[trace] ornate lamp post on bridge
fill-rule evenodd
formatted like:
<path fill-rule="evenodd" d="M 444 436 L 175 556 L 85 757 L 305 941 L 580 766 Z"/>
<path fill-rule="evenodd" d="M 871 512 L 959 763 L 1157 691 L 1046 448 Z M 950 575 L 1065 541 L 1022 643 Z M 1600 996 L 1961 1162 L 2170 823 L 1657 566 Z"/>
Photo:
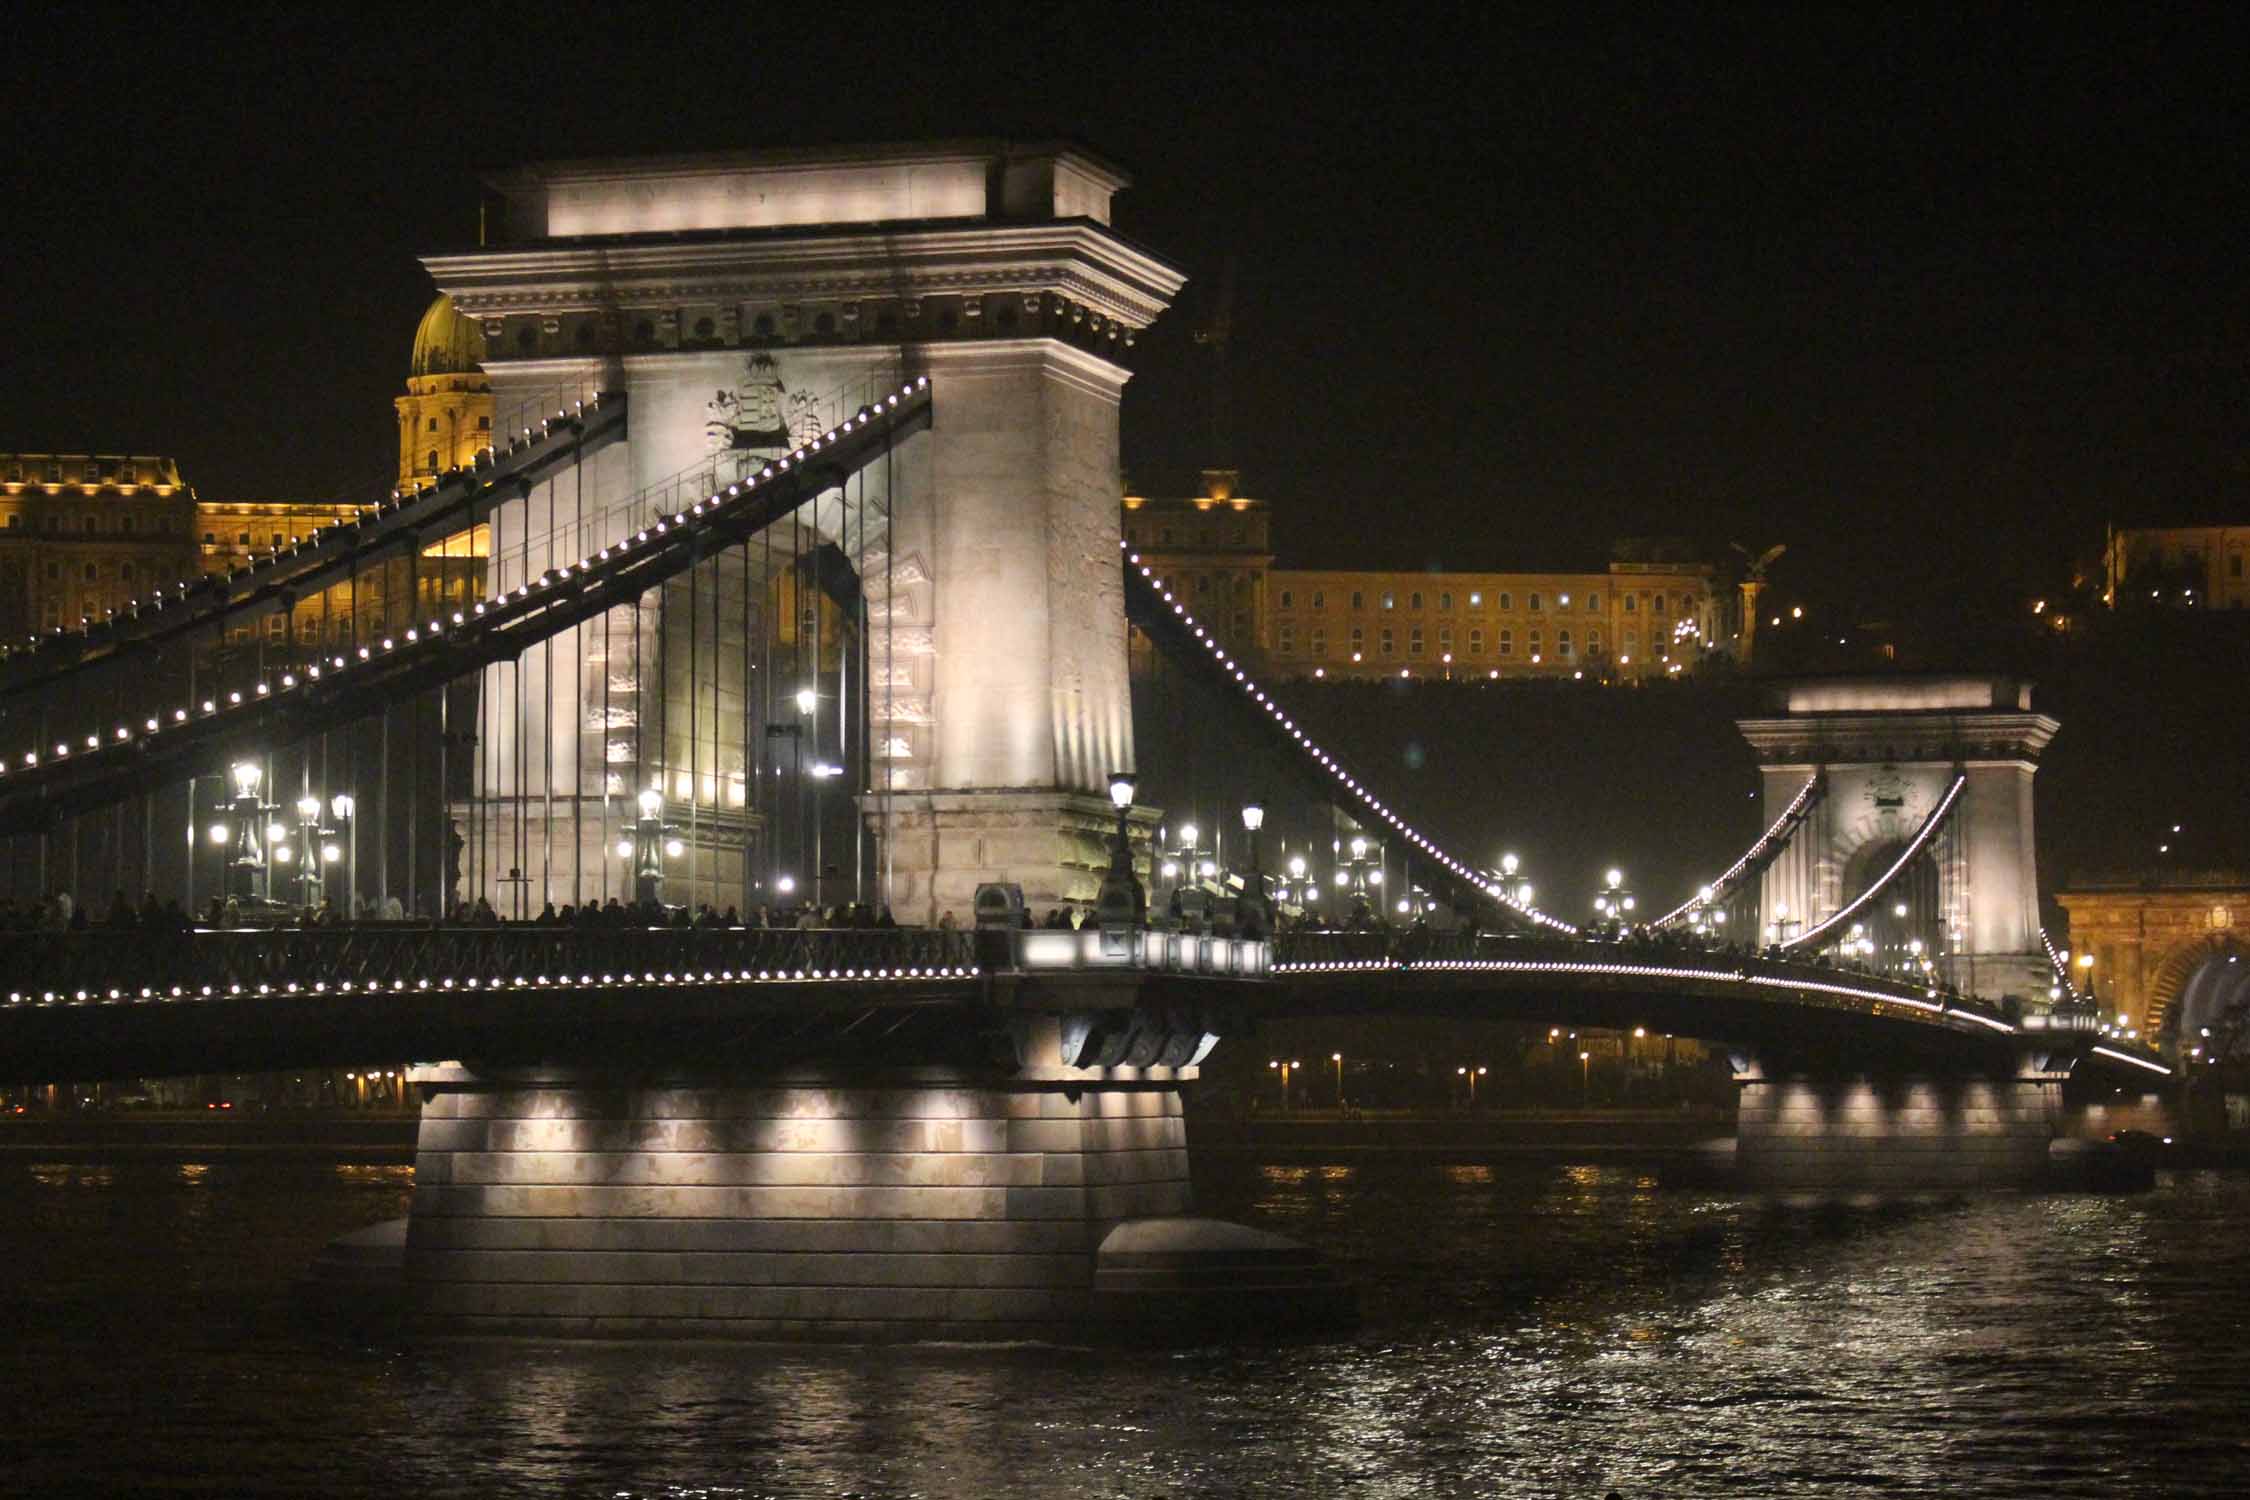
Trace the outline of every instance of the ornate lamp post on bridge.
<path fill-rule="evenodd" d="M 664 822 L 664 798 L 655 787 L 642 789 L 637 798 L 638 816 L 631 835 L 618 840 L 617 854 L 631 863 L 634 874 L 634 901 L 636 905 L 654 902 L 661 904 L 666 857 L 677 858 L 684 852 L 684 843 L 676 836 L 677 830 Z"/>
<path fill-rule="evenodd" d="M 1137 783 L 1131 772 L 1113 772 L 1109 778 L 1108 790 L 1117 818 L 1110 865 L 1097 894 L 1096 920 L 1106 934 L 1146 924 L 1147 896 L 1132 867 L 1129 820 Z"/>
<path fill-rule="evenodd" d="M 1258 833 L 1263 824 L 1264 810 L 1260 803 L 1251 802 L 1244 805 L 1241 814 L 1249 848 L 1248 865 L 1243 894 L 1237 904 L 1236 931 L 1242 936 L 1263 937 L 1267 925 L 1263 876 L 1259 864 Z"/>
<path fill-rule="evenodd" d="M 280 838 L 280 825 L 266 826 L 267 815 L 279 809 L 261 798 L 262 766 L 251 760 L 232 765 L 230 775 L 235 794 L 228 806 L 229 822 L 214 823 L 210 829 L 212 843 L 229 849 L 223 893 L 232 898 L 249 899 L 258 896 L 258 883 L 268 870 L 264 844 Z"/>
<path fill-rule="evenodd" d="M 1620 937 L 1636 906 L 1636 898 L 1624 882 L 1624 874 L 1620 869 L 1610 868 L 1605 875 L 1605 890 L 1596 896 L 1594 903 L 1595 912 L 1612 937 Z"/>

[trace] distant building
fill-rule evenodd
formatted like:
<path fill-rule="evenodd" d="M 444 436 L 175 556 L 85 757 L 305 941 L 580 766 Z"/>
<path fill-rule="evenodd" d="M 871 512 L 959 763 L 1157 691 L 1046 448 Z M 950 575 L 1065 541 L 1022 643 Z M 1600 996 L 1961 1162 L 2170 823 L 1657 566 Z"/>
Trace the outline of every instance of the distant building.
<path fill-rule="evenodd" d="M 199 570 L 194 541 L 197 501 L 172 459 L 154 455 L 0 452 L 0 642 L 17 643 L 36 632 L 76 627 L 86 619 L 98 620 L 133 596 L 188 578 Z"/>
<path fill-rule="evenodd" d="M 2152 528 L 2112 528 L 2104 558 L 2104 602 L 2114 607 L 2131 601 L 2225 610 L 2250 609 L 2250 526 L 2208 525 Z"/>
<path fill-rule="evenodd" d="M 1727 609 L 1711 563 L 1691 560 L 1677 544 L 1622 543 L 1606 569 L 1568 572 L 1283 570 L 1276 569 L 1268 503 L 1242 495 L 1235 470 L 1206 470 L 1202 494 L 1185 499 L 1124 498 L 1124 537 L 1160 580 L 1229 648 L 1258 655 L 1277 677 L 1553 678 L 1588 672 L 1635 681 L 1685 670 L 1722 637 Z"/>
<path fill-rule="evenodd" d="M 0 646 L 16 644 L 35 633 L 78 627 L 164 587 L 203 573 L 225 573 L 359 514 L 359 506 L 336 502 L 212 500 L 199 496 L 181 478 L 175 460 L 151 455 L 0 452 Z M 341 642 L 361 642 L 472 598 L 482 578 L 489 538 L 482 528 L 426 542 L 411 575 L 403 561 L 370 567 L 358 580 L 300 600 L 287 620 L 278 614 L 231 629 L 223 646 L 244 647 L 260 629 L 277 667 L 294 654 Z M 449 468 L 469 465 L 491 441 L 494 399 L 475 358 L 483 335 L 441 295 L 425 313 L 416 332 L 404 394 L 395 399 L 399 438 L 398 487 L 424 487 Z"/>

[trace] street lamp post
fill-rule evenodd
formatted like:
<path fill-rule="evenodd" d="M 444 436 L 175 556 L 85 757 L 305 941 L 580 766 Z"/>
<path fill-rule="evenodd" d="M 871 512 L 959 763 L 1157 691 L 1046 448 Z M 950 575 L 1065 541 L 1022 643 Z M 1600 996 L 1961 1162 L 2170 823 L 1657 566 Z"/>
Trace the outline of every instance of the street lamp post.
<path fill-rule="evenodd" d="M 678 839 L 667 840 L 668 830 L 663 819 L 664 799 L 656 787 L 642 789 L 637 798 L 638 817 L 630 844 L 620 840 L 619 855 L 632 859 L 635 904 L 661 903 L 664 872 L 664 856 L 678 846 Z"/>
<path fill-rule="evenodd" d="M 337 826 L 343 829 L 346 835 L 345 858 L 347 891 L 344 915 L 348 918 L 358 916 L 357 875 L 357 843 L 356 802 L 352 794 L 340 791 L 330 798 L 329 810 Z"/>
<path fill-rule="evenodd" d="M 1129 819 L 1137 784 L 1132 772 L 1114 772 L 1109 776 L 1108 790 L 1117 818 L 1110 864 L 1097 895 L 1096 919 L 1106 938 L 1121 936 L 1125 930 L 1146 925 L 1147 896 L 1132 867 Z"/>
<path fill-rule="evenodd" d="M 1236 929 L 1241 936 L 1264 937 L 1266 928 L 1263 878 L 1259 863 L 1258 834 L 1263 822 L 1264 810 L 1261 804 L 1251 801 L 1242 807 L 1241 816 L 1249 847 L 1248 869 L 1243 896 L 1238 903 Z"/>
<path fill-rule="evenodd" d="M 264 847 L 272 832 L 264 827 L 267 813 L 276 810 L 264 802 L 259 790 L 263 779 L 262 767 L 255 761 L 235 762 L 229 773 L 236 793 L 228 808 L 232 824 L 213 824 L 213 843 L 230 846 L 225 891 L 231 898 L 250 899 L 258 895 L 257 884 L 268 868 Z"/>
<path fill-rule="evenodd" d="M 1338 1051 L 1332 1052 L 1331 1059 L 1335 1069 L 1337 1106 L 1340 1113 L 1344 1107 L 1343 1055 Z"/>
<path fill-rule="evenodd" d="M 1298 1061 L 1269 1060 L 1269 1070 L 1277 1070 L 1280 1083 L 1282 1106 L 1285 1111 L 1291 1108 L 1290 1089 L 1290 1079 L 1292 1071 L 1302 1066 Z"/>
<path fill-rule="evenodd" d="M 1578 1055 L 1582 1065 L 1582 1104 L 1590 1108 L 1590 1051 L 1582 1049 Z"/>
<path fill-rule="evenodd" d="M 1475 1104 L 1478 1079 L 1488 1073 L 1488 1068 L 1484 1066 L 1469 1067 L 1463 1066 L 1457 1068 L 1457 1075 L 1466 1078 L 1468 1093 L 1468 1108 L 1473 1111 Z"/>

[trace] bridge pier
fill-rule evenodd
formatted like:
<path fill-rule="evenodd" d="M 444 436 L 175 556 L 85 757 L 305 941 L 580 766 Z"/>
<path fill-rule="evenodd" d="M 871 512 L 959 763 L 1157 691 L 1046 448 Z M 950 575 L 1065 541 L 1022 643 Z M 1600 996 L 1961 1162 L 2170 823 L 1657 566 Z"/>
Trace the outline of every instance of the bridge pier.
<path fill-rule="evenodd" d="M 2044 1187 L 2050 1184 L 2050 1156 L 2062 1113 L 2062 1074 L 2027 1069 L 2014 1075 L 1925 1072 L 1889 1074 L 1769 1070 L 1754 1061 L 1737 1068 L 1738 1115 L 1733 1184 L 1756 1192 L 1901 1193 Z"/>
<path fill-rule="evenodd" d="M 1064 1067 L 1059 1023 L 1034 1019 L 1019 1044 L 1031 1061 L 1007 1073 L 950 1067 L 815 1067 L 750 1076 L 630 1076 L 594 1068 L 478 1072 L 454 1065 L 418 1073 L 426 1093 L 405 1267 L 416 1326 L 429 1334 L 814 1340 L 1017 1339 L 1083 1335 L 1096 1317 L 1097 1247 L 1121 1220 L 1185 1214 L 1191 1198 L 1179 1086 L 1192 1067 Z"/>

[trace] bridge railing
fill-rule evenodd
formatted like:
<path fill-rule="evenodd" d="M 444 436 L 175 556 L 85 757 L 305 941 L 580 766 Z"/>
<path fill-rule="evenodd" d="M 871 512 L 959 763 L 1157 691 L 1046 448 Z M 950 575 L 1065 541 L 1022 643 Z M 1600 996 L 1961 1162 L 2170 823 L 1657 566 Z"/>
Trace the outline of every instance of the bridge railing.
<path fill-rule="evenodd" d="M 738 980 L 882 979 L 968 976 L 978 972 L 973 933 L 928 929 L 858 929 L 465 927 L 378 923 L 305 928 L 0 934 L 0 981 L 10 1003 L 83 1003 L 214 997 L 220 995 L 502 988 Z"/>
<path fill-rule="evenodd" d="M 993 949 L 991 967 L 1010 967 L 1025 971 L 1137 970 L 1236 978 L 1265 978 L 1271 966 L 1271 944 L 1262 939 L 1140 928 L 1107 929 L 1093 923 L 1078 929 L 983 932 L 979 939 L 1004 941 Z"/>
<path fill-rule="evenodd" d="M 1795 989 L 1846 1002 L 1897 1004 L 1936 1017 L 1996 1031 L 2015 1032 L 2019 1021 L 2007 1005 L 1932 989 L 1928 986 L 1804 959 L 1786 959 L 1667 943 L 1620 943 L 1567 939 L 1543 935 L 1442 933 L 1412 929 L 1398 932 L 1298 932 L 1279 937 L 1273 959 L 1276 973 L 1414 968 L 1555 967 L 1558 972 L 1591 973 L 1614 971 L 1621 977 L 1677 977 Z"/>

